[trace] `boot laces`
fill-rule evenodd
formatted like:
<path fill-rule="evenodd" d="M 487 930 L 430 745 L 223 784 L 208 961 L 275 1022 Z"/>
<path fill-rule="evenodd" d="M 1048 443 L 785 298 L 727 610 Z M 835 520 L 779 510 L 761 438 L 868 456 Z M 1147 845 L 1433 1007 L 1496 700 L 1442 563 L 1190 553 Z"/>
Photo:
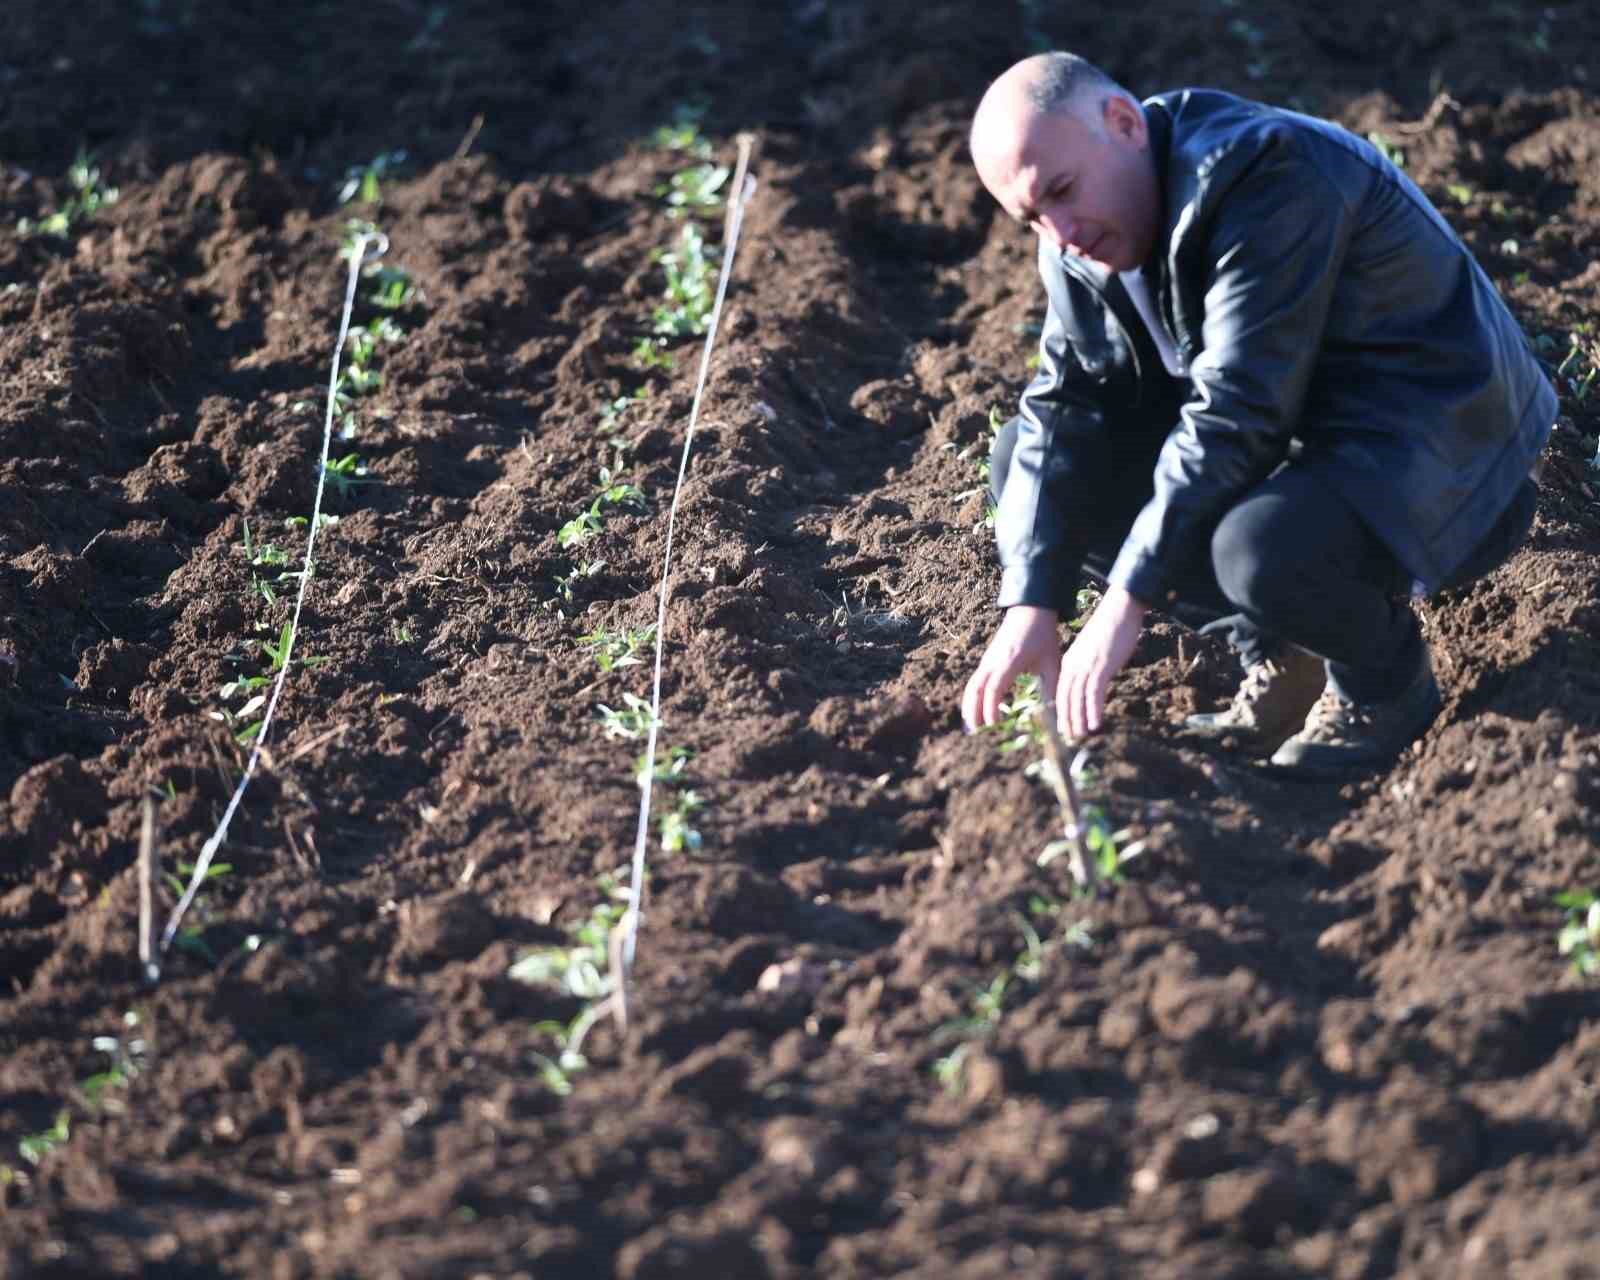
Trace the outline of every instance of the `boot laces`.
<path fill-rule="evenodd" d="M 1332 742 L 1348 740 L 1358 735 L 1361 729 L 1373 725 L 1373 717 L 1368 709 L 1337 692 L 1330 683 L 1323 691 L 1308 716 L 1300 736 L 1304 738 Z"/>

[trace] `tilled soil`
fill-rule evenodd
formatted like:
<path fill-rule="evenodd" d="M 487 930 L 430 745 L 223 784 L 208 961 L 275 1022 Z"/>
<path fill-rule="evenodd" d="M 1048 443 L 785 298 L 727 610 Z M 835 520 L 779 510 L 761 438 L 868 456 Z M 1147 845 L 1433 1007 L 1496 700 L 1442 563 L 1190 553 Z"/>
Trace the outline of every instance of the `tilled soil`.
<path fill-rule="evenodd" d="M 966 121 L 987 79 L 1034 47 L 1076 47 L 1142 92 L 1202 82 L 1297 106 L 1385 136 L 1498 281 L 1555 372 L 1600 305 L 1600 18 L 1585 0 L 1531 6 L 1163 2 L 1112 13 L 1007 3 L 570 4 L 143 4 L 13 2 L 0 67 L 0 854 L 0 1276 L 382 1277 L 1582 1277 L 1600 1271 L 1600 994 L 1557 953 L 1558 891 L 1600 886 L 1595 833 L 1600 714 L 1596 404 L 1570 359 L 1531 542 L 1492 578 L 1420 605 L 1447 703 L 1437 725 L 1385 776 L 1346 786 L 1288 784 L 1178 726 L 1232 691 L 1226 652 L 1161 620 L 1149 628 L 1093 751 L 1093 800 L 1145 850 L 1102 898 L 1074 898 L 1064 862 L 1034 862 L 1060 828 L 1049 796 L 992 737 L 961 734 L 955 703 L 990 631 L 997 578 L 978 475 L 991 412 L 1023 386 L 1042 304 L 1028 238 L 994 213 L 965 156 Z M 755 135 L 753 195 L 676 521 L 661 744 L 693 753 L 656 790 L 658 813 L 693 790 L 699 846 L 668 853 L 654 837 L 628 1026 L 596 1022 L 564 1095 L 548 1066 L 581 1000 L 507 971 L 539 947 L 570 946 L 633 849 L 640 742 L 607 736 L 595 709 L 649 694 L 649 663 L 601 669 L 582 636 L 650 624 L 701 347 L 674 339 L 671 369 L 639 364 L 670 249 L 693 220 L 716 252 L 720 213 L 675 218 L 659 189 L 697 160 L 651 139 L 686 104 L 721 162 Z M 291 612 L 346 274 L 337 245 L 351 215 L 380 224 L 414 289 L 333 454 L 359 457 L 362 483 L 334 489 L 279 718 L 208 887 L 153 987 L 136 962 L 140 813 L 156 801 L 164 871 L 194 862 L 244 767 L 240 710 Z M 62 205 L 80 145 L 120 196 L 58 238 L 9 231 Z M 580 543 L 560 532 L 612 482 L 643 490 Z M 375 203 L 337 201 L 346 170 L 400 147 Z M 62 1142 L 19 1147 L 67 1115 Z M 367 282 L 355 321 L 380 317 Z"/>

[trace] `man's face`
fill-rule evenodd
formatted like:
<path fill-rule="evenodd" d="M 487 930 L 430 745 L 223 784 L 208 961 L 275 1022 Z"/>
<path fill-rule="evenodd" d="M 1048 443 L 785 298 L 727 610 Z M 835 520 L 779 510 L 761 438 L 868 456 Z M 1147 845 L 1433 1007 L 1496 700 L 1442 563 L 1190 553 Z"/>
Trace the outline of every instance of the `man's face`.
<path fill-rule="evenodd" d="M 1108 96 L 1102 105 L 1100 129 L 1073 114 L 1044 114 L 1021 103 L 984 121 L 982 132 L 974 138 L 974 159 L 985 186 L 1008 213 L 1057 247 L 1117 272 L 1139 267 L 1155 242 L 1159 195 L 1142 109 L 1124 97 Z"/>

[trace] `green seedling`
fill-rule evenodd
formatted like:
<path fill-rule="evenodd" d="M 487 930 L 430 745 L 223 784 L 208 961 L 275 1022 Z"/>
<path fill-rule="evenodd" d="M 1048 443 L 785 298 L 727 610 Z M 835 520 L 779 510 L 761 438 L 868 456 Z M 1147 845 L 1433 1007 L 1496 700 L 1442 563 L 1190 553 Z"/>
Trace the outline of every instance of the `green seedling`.
<path fill-rule="evenodd" d="M 367 467 L 356 453 L 349 453 L 336 459 L 330 459 L 322 469 L 326 479 L 340 496 L 348 497 L 355 489 L 363 485 L 378 483 L 375 479 L 369 477 Z"/>
<path fill-rule="evenodd" d="M 657 334 L 672 337 L 694 336 L 706 333 L 714 303 L 715 271 L 706 255 L 704 239 L 695 223 L 684 226 L 676 250 L 657 250 L 654 256 L 663 267 L 666 278 L 666 301 L 653 311 L 653 331 Z"/>
<path fill-rule="evenodd" d="M 407 153 L 403 148 L 379 154 L 365 165 L 352 166 L 347 171 L 345 180 L 338 194 L 338 202 L 343 204 L 355 201 L 362 203 L 375 203 L 381 199 L 381 182 L 385 177 L 398 173 L 407 160 Z"/>
<path fill-rule="evenodd" d="M 702 847 L 702 834 L 690 824 L 691 816 L 704 806 L 703 798 L 694 789 L 683 789 L 672 792 L 672 806 L 659 816 L 658 829 L 662 848 L 665 853 L 696 852 Z"/>
<path fill-rule="evenodd" d="M 147 1044 L 143 1037 L 97 1036 L 91 1041 L 95 1052 L 106 1054 L 110 1061 L 108 1067 L 80 1082 L 78 1088 L 91 1108 L 114 1114 L 123 1110 L 120 1100 L 110 1096 L 113 1090 L 123 1090 L 143 1070 L 146 1062 Z M 131 1009 L 123 1015 L 123 1025 L 130 1032 L 139 1028 L 140 1015 Z"/>
<path fill-rule="evenodd" d="M 270 670 L 275 673 L 283 669 L 288 662 L 293 634 L 292 622 L 284 622 L 275 646 L 271 641 L 262 641 L 261 645 L 264 655 L 271 660 Z"/>
<path fill-rule="evenodd" d="M 1406 157 L 1404 151 L 1385 135 L 1377 131 L 1371 131 L 1366 134 L 1366 139 L 1389 161 L 1398 168 L 1404 168 L 1406 164 Z"/>
<path fill-rule="evenodd" d="M 635 364 L 646 370 L 659 368 L 670 372 L 675 364 L 675 359 L 671 353 L 665 350 L 665 339 L 660 337 L 646 337 L 639 338 L 631 352 L 631 357 Z"/>
<path fill-rule="evenodd" d="M 626 691 L 622 696 L 623 704 L 619 709 L 603 704 L 597 704 L 598 718 L 607 737 L 634 740 L 644 737 L 648 733 L 652 720 L 650 702 Z"/>
<path fill-rule="evenodd" d="M 556 1043 L 559 1052 L 555 1058 L 536 1051 L 530 1054 L 542 1084 L 558 1097 L 568 1096 L 573 1090 L 572 1076 L 588 1068 L 588 1062 L 581 1051 L 582 1042 L 598 1017 L 592 1005 L 578 1014 L 568 1025 L 550 1019 L 536 1024 L 532 1029 L 536 1034 L 549 1035 Z"/>
<path fill-rule="evenodd" d="M 561 605 L 574 603 L 575 584 L 602 571 L 607 563 L 603 560 L 583 561 L 565 575 L 557 575 L 554 579 L 556 590 L 556 596 L 546 602 L 546 607 L 554 607 L 559 611 Z"/>
<path fill-rule="evenodd" d="M 647 400 L 650 393 L 648 387 L 641 387 L 633 392 L 613 399 L 602 409 L 600 419 L 600 430 L 605 433 L 610 433 L 619 429 L 622 417 L 632 408 Z"/>
<path fill-rule="evenodd" d="M 576 945 L 569 948 L 543 947 L 523 955 L 508 969 L 508 976 L 515 980 L 535 985 L 555 985 L 568 994 L 584 1000 L 598 1000 L 611 992 L 611 981 L 608 969 L 610 935 L 627 911 L 628 891 L 608 875 L 599 877 L 598 885 L 604 897 L 572 932 Z"/>
<path fill-rule="evenodd" d="M 600 471 L 601 490 L 595 501 L 606 506 L 615 506 L 637 512 L 643 512 L 647 506 L 645 495 L 638 486 L 619 480 L 609 468 L 602 467 Z"/>
<path fill-rule="evenodd" d="M 645 495 L 637 486 L 618 480 L 610 469 L 603 467 L 600 472 L 601 489 L 586 510 L 564 524 L 557 531 L 558 546 L 580 545 L 596 535 L 605 525 L 605 507 L 620 507 L 627 510 L 640 511 L 646 507 Z"/>
<path fill-rule="evenodd" d="M 18 221 L 16 229 L 18 236 L 47 235 L 59 238 L 67 237 L 75 225 L 93 216 L 102 208 L 118 200 L 117 188 L 102 186 L 100 170 L 91 164 L 87 153 L 80 151 L 67 172 L 67 180 L 72 192 L 60 208 L 37 221 L 25 218 Z"/>
<path fill-rule="evenodd" d="M 956 1038 L 962 1041 L 950 1052 L 934 1062 L 931 1069 L 936 1079 L 948 1090 L 957 1091 L 964 1079 L 966 1061 L 975 1043 L 992 1036 L 1003 1014 L 1006 995 L 1012 979 L 1012 973 L 1003 971 L 972 995 L 969 1015 L 946 1023 L 935 1035 L 942 1040 Z"/>
<path fill-rule="evenodd" d="M 600 500 L 596 498 L 588 509 L 563 524 L 557 531 L 557 544 L 562 548 L 582 544 L 598 534 L 604 526 L 604 518 L 602 513 Z"/>
<path fill-rule="evenodd" d="M 964 461 L 974 458 L 979 485 L 959 491 L 954 498 L 959 503 L 976 494 L 990 492 L 993 451 L 1005 422 L 1001 409 L 991 407 L 988 417 L 988 435 L 957 450 L 953 443 L 944 447 L 955 451 L 956 459 Z M 990 496 L 985 502 L 983 519 L 974 527 L 975 534 L 993 526 L 997 509 Z"/>
<path fill-rule="evenodd" d="M 1558 936 L 1558 950 L 1561 955 L 1570 957 L 1574 972 L 1586 977 L 1600 974 L 1600 894 L 1590 891 L 1568 891 L 1557 895 L 1555 902 L 1566 910 L 1565 922 Z"/>
<path fill-rule="evenodd" d="M 274 544 L 257 544 L 253 543 L 249 520 L 245 519 L 243 524 L 244 536 L 243 547 L 247 562 L 251 568 L 251 591 L 261 595 L 269 606 L 276 604 L 277 597 L 270 582 L 263 576 L 257 575 L 254 570 L 260 568 L 282 568 L 288 564 L 289 558 L 285 551 Z M 296 575 L 280 572 L 277 576 L 278 580 Z"/>
<path fill-rule="evenodd" d="M 340 241 L 339 257 L 347 261 L 356 256 L 358 243 L 376 241 L 382 234 L 376 225 L 367 219 L 347 219 Z"/>
<path fill-rule="evenodd" d="M 18 1145 L 19 1154 L 29 1163 L 35 1166 L 39 1165 L 48 1153 L 67 1143 L 70 1138 L 70 1111 L 63 1109 L 58 1112 L 51 1128 L 22 1138 Z"/>
<path fill-rule="evenodd" d="M 729 166 L 706 163 L 673 174 L 669 182 L 656 188 L 656 194 L 665 198 L 671 216 L 682 216 L 687 213 L 716 209 L 722 202 L 721 191 L 731 174 Z"/>
<path fill-rule="evenodd" d="M 411 276 L 399 267 L 374 265 L 365 273 L 374 286 L 367 298 L 372 304 L 388 311 L 396 311 L 404 309 L 414 301 L 417 291 Z"/>
<path fill-rule="evenodd" d="M 661 149 L 682 151 L 698 159 L 708 159 L 711 153 L 711 143 L 700 133 L 700 122 L 708 108 L 706 102 L 682 102 L 673 109 L 671 122 L 657 127 L 650 135 L 651 144 Z"/>
<path fill-rule="evenodd" d="M 613 669 L 642 664 L 640 652 L 654 640 L 655 628 L 654 623 L 638 628 L 611 630 L 602 627 L 579 638 L 578 643 L 592 654 L 603 673 L 610 673 Z"/>

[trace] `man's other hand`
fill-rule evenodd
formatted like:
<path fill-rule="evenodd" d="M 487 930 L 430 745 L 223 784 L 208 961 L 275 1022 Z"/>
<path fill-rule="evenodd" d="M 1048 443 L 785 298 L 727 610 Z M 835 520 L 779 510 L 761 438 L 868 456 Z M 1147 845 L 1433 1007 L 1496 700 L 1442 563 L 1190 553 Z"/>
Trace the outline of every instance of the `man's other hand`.
<path fill-rule="evenodd" d="M 1057 722 L 1063 736 L 1071 743 L 1100 728 L 1110 682 L 1126 664 L 1136 644 L 1148 607 L 1117 586 L 1109 586 L 1093 613 L 1067 651 L 1061 666 L 1056 691 Z"/>
<path fill-rule="evenodd" d="M 1021 674 L 1036 673 L 1045 689 L 1053 688 L 1059 676 L 1061 661 L 1058 611 L 1039 607 L 1011 606 L 986 649 L 977 669 L 967 683 L 962 700 L 963 721 L 969 733 L 997 722 L 1001 702 L 1008 696 L 1014 680 Z"/>

